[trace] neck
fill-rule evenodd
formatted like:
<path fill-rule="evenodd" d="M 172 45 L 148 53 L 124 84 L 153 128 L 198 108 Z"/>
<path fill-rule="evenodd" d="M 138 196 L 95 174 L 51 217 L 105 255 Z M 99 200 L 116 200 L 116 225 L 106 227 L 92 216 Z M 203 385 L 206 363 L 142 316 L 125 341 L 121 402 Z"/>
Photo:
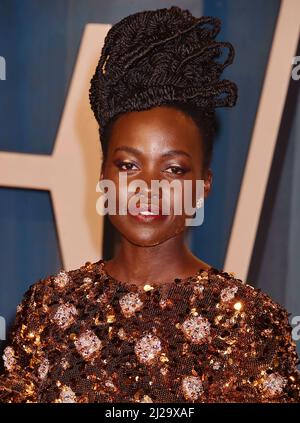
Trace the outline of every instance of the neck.
<path fill-rule="evenodd" d="M 141 285 L 155 281 L 157 283 L 166 283 L 177 277 L 180 278 L 185 278 L 194 274 L 201 268 L 206 269 L 210 267 L 192 254 L 185 243 L 184 236 L 184 232 L 160 244 L 152 246 L 140 246 L 130 243 L 126 238 L 122 237 L 117 254 L 114 258 L 106 263 L 106 269 L 109 274 L 116 279 Z"/>

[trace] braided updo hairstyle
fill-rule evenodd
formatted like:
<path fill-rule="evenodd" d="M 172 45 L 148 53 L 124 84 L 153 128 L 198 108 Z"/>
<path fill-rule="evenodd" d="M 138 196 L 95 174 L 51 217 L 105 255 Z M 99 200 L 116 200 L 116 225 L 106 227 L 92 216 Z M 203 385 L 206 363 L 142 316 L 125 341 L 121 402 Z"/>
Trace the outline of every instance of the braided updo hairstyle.
<path fill-rule="evenodd" d="M 209 17 L 196 18 L 187 10 L 183 10 L 176 6 L 172 7 L 140 12 L 127 16 L 111 27 L 106 36 L 99 61 L 91 81 L 89 96 L 91 107 L 99 126 L 99 132 L 104 160 L 113 123 L 120 114 L 132 111 L 140 111 L 161 105 L 178 108 L 194 119 L 204 139 L 204 167 L 208 166 L 211 160 L 216 124 L 215 108 L 235 106 L 237 96 L 237 87 L 235 83 L 220 77 L 225 67 L 232 63 L 234 56 L 234 49 L 230 43 L 215 41 L 215 37 L 219 33 L 221 25 L 219 18 Z M 223 48 L 227 49 L 227 60 L 215 60 L 221 58 Z"/>

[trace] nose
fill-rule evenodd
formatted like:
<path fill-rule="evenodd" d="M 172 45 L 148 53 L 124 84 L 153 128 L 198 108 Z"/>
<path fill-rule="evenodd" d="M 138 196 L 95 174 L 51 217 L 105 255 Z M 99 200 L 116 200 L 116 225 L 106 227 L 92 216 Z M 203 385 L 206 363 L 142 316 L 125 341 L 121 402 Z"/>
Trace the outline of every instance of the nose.
<path fill-rule="evenodd" d="M 149 169 L 147 170 L 145 169 L 141 172 L 140 172 L 136 182 L 137 186 L 133 190 L 135 195 L 137 195 L 149 203 L 153 200 L 159 199 L 162 197 L 161 188 L 157 189 L 153 183 L 152 185 L 152 181 L 161 181 L 160 176 L 157 170 L 153 169 Z M 141 183 L 139 184 L 139 180 Z"/>

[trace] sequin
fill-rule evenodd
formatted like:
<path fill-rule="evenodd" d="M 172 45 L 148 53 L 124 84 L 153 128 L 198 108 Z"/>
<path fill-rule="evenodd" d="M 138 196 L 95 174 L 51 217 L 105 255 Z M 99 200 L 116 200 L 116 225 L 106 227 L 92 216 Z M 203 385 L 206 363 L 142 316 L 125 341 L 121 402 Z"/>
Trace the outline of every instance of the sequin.
<path fill-rule="evenodd" d="M 69 366 L 70 368 L 70 365 L 68 361 L 65 357 L 63 357 L 60 363 L 63 369 L 66 370 Z"/>
<path fill-rule="evenodd" d="M 160 339 L 158 337 L 151 334 L 147 334 L 137 341 L 135 345 L 135 352 L 141 363 L 151 364 L 154 359 L 158 356 L 162 348 Z"/>
<path fill-rule="evenodd" d="M 4 356 L 5 372 L 0 378 L 0 402 L 78 402 L 178 402 L 300 402 L 300 374 L 297 370 L 297 357 L 295 345 L 291 338 L 291 329 L 286 311 L 262 292 L 225 273 L 212 269 L 195 277 L 184 280 L 177 279 L 148 291 L 108 278 L 99 263 L 89 263 L 79 269 L 66 273 L 68 283 L 59 285 L 55 284 L 52 277 L 40 281 L 31 288 L 20 306 L 10 345 Z"/>
<path fill-rule="evenodd" d="M 16 313 L 20 313 L 23 309 L 22 304 L 19 304 L 17 307 L 16 311 L 18 312 Z"/>
<path fill-rule="evenodd" d="M 233 307 L 235 307 L 233 308 L 237 311 L 240 311 L 242 308 L 243 307 L 241 302 L 236 302 Z"/>
<path fill-rule="evenodd" d="M 46 357 L 40 365 L 38 369 L 38 375 L 41 380 L 45 379 L 48 373 L 49 369 L 49 361 Z"/>
<path fill-rule="evenodd" d="M 143 305 L 142 301 L 137 293 L 130 292 L 130 293 L 124 295 L 119 301 L 122 311 L 126 318 L 127 317 L 131 317 L 137 311 L 141 309 Z"/>
<path fill-rule="evenodd" d="M 115 385 L 112 381 L 113 380 L 109 379 L 105 381 L 104 385 L 111 390 L 116 391 L 117 389 Z"/>
<path fill-rule="evenodd" d="M 263 387 L 266 392 L 271 396 L 276 395 L 281 393 L 284 387 L 287 383 L 287 379 L 281 376 L 280 374 L 276 373 L 272 373 L 266 377 L 263 383 Z"/>
<path fill-rule="evenodd" d="M 143 403 L 153 403 L 153 401 L 150 396 L 146 395 L 145 394 L 140 402 Z"/>
<path fill-rule="evenodd" d="M 193 288 L 194 294 L 199 297 L 202 297 L 204 289 L 204 286 L 202 285 L 195 285 Z"/>
<path fill-rule="evenodd" d="M 221 299 L 223 302 L 227 302 L 233 299 L 238 290 L 238 287 L 236 286 L 232 286 L 234 287 L 230 287 L 224 288 L 221 292 Z"/>
<path fill-rule="evenodd" d="M 165 298 L 161 298 L 159 302 L 159 306 L 163 309 L 165 309 L 167 305 L 167 300 Z"/>
<path fill-rule="evenodd" d="M 222 365 L 218 362 L 215 362 L 213 365 L 213 369 L 215 370 L 219 370 L 221 366 Z"/>
<path fill-rule="evenodd" d="M 194 401 L 198 399 L 203 393 L 204 391 L 202 383 L 200 378 L 196 376 L 187 376 L 183 378 L 182 383 L 182 388 L 184 397 L 188 400 Z"/>
<path fill-rule="evenodd" d="M 193 316 L 195 317 L 187 318 L 182 325 L 182 329 L 187 338 L 192 342 L 198 344 L 200 344 L 207 341 L 210 333 L 210 325 L 209 321 L 205 318 L 201 316 Z"/>
<path fill-rule="evenodd" d="M 76 396 L 75 394 L 71 388 L 67 386 L 64 386 L 60 394 L 60 399 L 62 403 L 76 403 Z"/>
<path fill-rule="evenodd" d="M 14 351 L 12 347 L 8 346 L 4 349 L 4 353 L 2 357 L 3 357 L 4 363 L 5 368 L 9 371 L 13 370 L 14 367 L 16 363 L 16 360 L 14 356 Z"/>
<path fill-rule="evenodd" d="M 61 271 L 55 276 L 54 281 L 54 282 L 58 287 L 63 288 L 70 282 L 70 278 L 68 274 L 64 271 Z"/>
<path fill-rule="evenodd" d="M 146 292 L 150 291 L 154 289 L 154 287 L 148 284 L 145 284 L 143 288 Z"/>
<path fill-rule="evenodd" d="M 82 355 L 84 359 L 89 359 L 95 355 L 102 348 L 102 344 L 100 340 L 91 330 L 88 330 L 81 335 L 80 335 L 78 339 L 74 341 L 74 343 L 78 352 Z"/>
<path fill-rule="evenodd" d="M 64 329 L 65 329 L 71 325 L 74 321 L 75 320 L 75 316 L 78 314 L 76 308 L 71 304 L 67 303 L 60 306 L 58 308 L 53 318 L 54 321 L 60 326 Z"/>
<path fill-rule="evenodd" d="M 160 373 L 164 376 L 166 376 L 167 375 L 169 371 L 167 367 L 165 366 L 164 366 L 160 369 Z"/>
<path fill-rule="evenodd" d="M 123 340 L 127 338 L 126 334 L 123 328 L 120 328 L 118 331 L 118 336 L 121 337 L 119 338 Z"/>

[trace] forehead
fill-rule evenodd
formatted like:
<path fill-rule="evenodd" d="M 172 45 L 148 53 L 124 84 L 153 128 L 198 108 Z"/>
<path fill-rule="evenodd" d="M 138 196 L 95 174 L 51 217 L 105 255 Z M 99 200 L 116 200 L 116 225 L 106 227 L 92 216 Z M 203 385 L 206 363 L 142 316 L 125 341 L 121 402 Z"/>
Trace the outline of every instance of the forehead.
<path fill-rule="evenodd" d="M 198 127 L 191 117 L 187 115 L 180 110 L 168 107 L 161 106 L 146 110 L 130 112 L 122 114 L 116 121 L 113 126 L 110 141 L 111 150 L 120 145 L 128 145 L 147 150 L 151 154 L 155 150 L 160 149 L 164 147 L 169 148 L 183 149 L 187 151 L 197 152 L 201 147 L 201 135 Z"/>

